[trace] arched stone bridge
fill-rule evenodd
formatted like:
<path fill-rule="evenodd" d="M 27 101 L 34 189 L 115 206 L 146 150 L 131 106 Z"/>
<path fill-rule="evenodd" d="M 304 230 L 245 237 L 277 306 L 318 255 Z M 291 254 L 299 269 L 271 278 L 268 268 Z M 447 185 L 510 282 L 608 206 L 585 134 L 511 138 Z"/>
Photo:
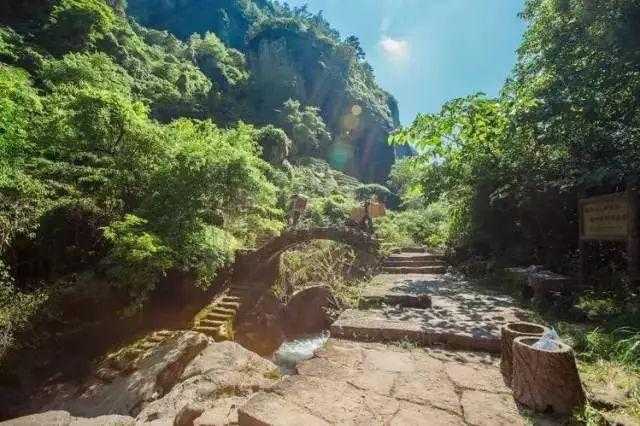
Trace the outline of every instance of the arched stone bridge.
<path fill-rule="evenodd" d="M 286 230 L 279 236 L 272 239 L 257 250 L 247 253 L 245 256 L 251 259 L 251 263 L 259 263 L 264 264 L 269 263 L 277 256 L 289 249 L 301 243 L 317 240 L 330 240 L 347 244 L 351 246 L 356 250 L 370 254 L 376 254 L 379 247 L 378 241 L 372 235 L 352 227 L 317 227 L 313 228 Z"/>

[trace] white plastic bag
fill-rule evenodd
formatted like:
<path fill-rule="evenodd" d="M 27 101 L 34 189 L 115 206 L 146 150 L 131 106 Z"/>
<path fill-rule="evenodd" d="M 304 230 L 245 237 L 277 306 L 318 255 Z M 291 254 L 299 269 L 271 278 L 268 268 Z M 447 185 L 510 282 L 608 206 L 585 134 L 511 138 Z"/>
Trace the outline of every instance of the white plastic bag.
<path fill-rule="evenodd" d="M 559 336 L 556 331 L 552 328 L 551 330 L 543 334 L 543 336 L 535 343 L 531 346 L 535 349 L 544 350 L 557 350 L 559 346 L 558 343 L 560 340 Z"/>

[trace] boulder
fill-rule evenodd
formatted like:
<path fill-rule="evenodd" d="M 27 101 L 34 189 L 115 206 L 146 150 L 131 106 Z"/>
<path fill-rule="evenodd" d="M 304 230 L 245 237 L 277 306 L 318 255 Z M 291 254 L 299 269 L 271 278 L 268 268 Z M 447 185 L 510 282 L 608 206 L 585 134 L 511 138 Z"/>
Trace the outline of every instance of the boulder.
<path fill-rule="evenodd" d="M 90 417 L 115 414 L 126 415 L 136 415 L 146 404 L 161 397 L 171 390 L 181 376 L 185 368 L 210 342 L 209 338 L 203 334 L 191 331 L 185 331 L 176 333 L 147 354 L 136 364 L 136 369 L 108 380 L 101 379 L 94 377 L 82 386 L 79 392 L 71 397 L 65 395 L 65 400 L 52 402 L 45 408 L 50 409 L 63 409 L 75 416 Z"/>
<path fill-rule="evenodd" d="M 43 410 L 56 410 L 10 420 L 1 425 L 127 425 L 142 424 L 174 426 L 208 426 L 238 423 L 238 409 L 256 392 L 269 390 L 280 378 L 278 367 L 270 361 L 230 341 L 217 343 L 202 334 L 191 331 L 178 331 L 150 349 L 123 371 L 106 379 L 96 371 L 88 381 L 71 387 L 45 406 Z"/>
<path fill-rule="evenodd" d="M 271 294 L 267 293 L 260 298 L 257 303 L 251 306 L 250 304 L 243 305 L 236 319 L 235 334 L 235 341 L 246 348 L 263 356 L 269 356 L 275 352 L 286 339 L 284 328 L 284 306 L 276 297 Z"/>
<path fill-rule="evenodd" d="M 161 424 L 186 426 L 197 425 L 222 425 L 237 421 L 237 410 L 254 392 L 269 389 L 279 377 L 276 365 L 252 352 L 233 342 L 226 341 L 209 345 L 184 369 L 177 385 L 163 397 L 147 405 L 136 418 L 139 423 L 151 422 Z"/>
<path fill-rule="evenodd" d="M 335 306 L 334 297 L 329 287 L 324 285 L 316 285 L 299 291 L 294 294 L 286 306 L 285 314 L 286 332 L 288 337 L 293 338 L 303 335 L 316 333 L 329 329 L 332 321 L 330 313 L 330 309 Z"/>

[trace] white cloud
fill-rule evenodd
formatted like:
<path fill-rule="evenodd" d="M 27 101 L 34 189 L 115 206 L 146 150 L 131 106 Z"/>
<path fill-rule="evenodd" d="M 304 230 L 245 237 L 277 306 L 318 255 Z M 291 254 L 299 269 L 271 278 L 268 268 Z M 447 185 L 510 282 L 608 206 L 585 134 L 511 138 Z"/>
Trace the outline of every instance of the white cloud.
<path fill-rule="evenodd" d="M 396 39 L 386 36 L 381 39 L 379 46 L 388 60 L 395 62 L 404 62 L 409 59 L 410 53 L 410 47 L 409 42 L 405 40 Z"/>

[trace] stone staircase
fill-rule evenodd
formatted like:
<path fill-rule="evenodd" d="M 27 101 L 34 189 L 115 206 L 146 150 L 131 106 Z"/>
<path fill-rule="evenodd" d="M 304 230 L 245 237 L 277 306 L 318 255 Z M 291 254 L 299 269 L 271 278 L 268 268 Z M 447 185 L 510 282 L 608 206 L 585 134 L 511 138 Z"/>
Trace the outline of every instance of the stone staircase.
<path fill-rule="evenodd" d="M 383 264 L 383 272 L 389 274 L 442 274 L 446 272 L 446 266 L 442 256 L 428 253 L 424 248 L 406 248 L 399 252 L 393 254 L 387 258 Z"/>
<path fill-rule="evenodd" d="M 253 287 L 248 284 L 239 284 L 232 285 L 232 286 L 197 314 L 194 320 L 193 330 L 210 336 L 216 341 L 233 340 L 233 328 L 236 316 L 242 304 L 246 302 L 254 291 Z"/>

